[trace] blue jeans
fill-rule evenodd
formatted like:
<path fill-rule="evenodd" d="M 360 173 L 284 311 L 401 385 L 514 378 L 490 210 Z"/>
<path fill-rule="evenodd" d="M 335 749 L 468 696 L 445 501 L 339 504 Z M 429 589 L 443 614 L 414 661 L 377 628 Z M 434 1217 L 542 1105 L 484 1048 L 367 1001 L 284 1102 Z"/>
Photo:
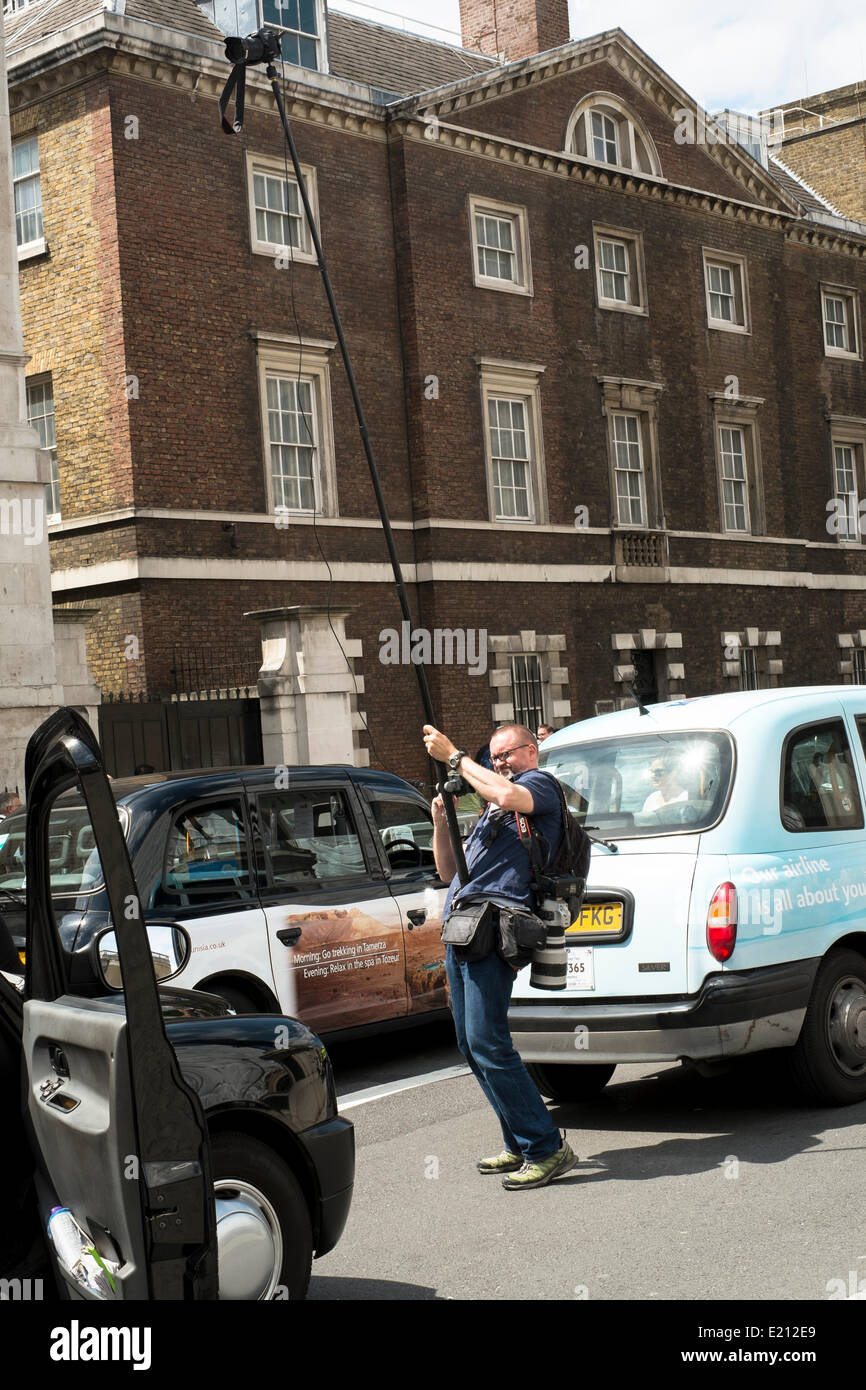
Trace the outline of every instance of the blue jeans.
<path fill-rule="evenodd" d="M 554 1155 L 561 1146 L 559 1131 L 552 1123 L 544 1102 L 513 1045 L 507 1021 L 507 1013 L 516 973 L 495 952 L 481 961 L 467 962 L 456 960 L 452 946 L 447 946 L 446 967 L 458 1046 L 499 1119 L 506 1149 L 531 1161 L 539 1161 Z"/>

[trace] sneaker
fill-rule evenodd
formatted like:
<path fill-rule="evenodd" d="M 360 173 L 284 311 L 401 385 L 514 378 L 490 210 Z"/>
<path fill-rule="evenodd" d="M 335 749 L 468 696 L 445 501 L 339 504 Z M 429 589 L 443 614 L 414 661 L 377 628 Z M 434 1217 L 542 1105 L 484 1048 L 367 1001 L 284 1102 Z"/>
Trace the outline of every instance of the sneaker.
<path fill-rule="evenodd" d="M 502 1186 L 508 1190 L 518 1190 L 543 1186 L 572 1169 L 579 1160 L 563 1136 L 563 1146 L 551 1157 L 538 1161 L 525 1161 L 519 1171 L 512 1176 L 503 1179 Z"/>
<path fill-rule="evenodd" d="M 522 1155 L 506 1150 L 496 1156 L 479 1160 L 476 1165 L 479 1172 L 485 1174 L 518 1172 L 523 1166 L 524 1162 Z"/>

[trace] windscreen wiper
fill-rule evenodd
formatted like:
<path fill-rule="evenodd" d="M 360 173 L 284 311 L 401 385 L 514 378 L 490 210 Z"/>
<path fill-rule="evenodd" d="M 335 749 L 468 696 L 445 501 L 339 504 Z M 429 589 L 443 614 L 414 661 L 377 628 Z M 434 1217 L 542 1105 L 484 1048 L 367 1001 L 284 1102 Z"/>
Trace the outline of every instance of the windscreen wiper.
<path fill-rule="evenodd" d="M 597 837 L 589 836 L 593 844 L 600 844 L 607 848 L 611 853 L 618 853 L 619 847 L 615 842 Z M 596 826 L 583 826 L 587 832 L 601 828 Z"/>

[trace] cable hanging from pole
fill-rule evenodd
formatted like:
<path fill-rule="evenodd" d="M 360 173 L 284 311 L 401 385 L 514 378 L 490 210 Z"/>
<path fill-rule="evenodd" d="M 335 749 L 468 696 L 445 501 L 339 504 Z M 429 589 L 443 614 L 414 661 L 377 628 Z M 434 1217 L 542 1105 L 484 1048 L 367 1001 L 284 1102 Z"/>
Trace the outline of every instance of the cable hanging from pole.
<path fill-rule="evenodd" d="M 222 128 L 226 134 L 239 134 L 243 128 L 246 67 L 263 63 L 273 92 L 295 174 L 341 353 L 393 572 L 403 619 L 411 625 L 412 621 L 407 594 L 389 517 L 348 347 L 295 145 L 287 117 L 275 63 L 280 56 L 280 35 L 274 31 L 262 28 L 254 36 L 226 38 L 225 53 L 233 68 L 218 103 Z M 464 854 L 453 796 L 444 790 L 448 772 L 442 764 L 434 761 L 436 775 L 441 787 L 449 835 L 460 884 L 464 885 L 469 877 Z M 436 726 L 426 671 L 423 663 L 414 663 L 426 723 Z M 226 111 L 233 92 L 235 98 L 234 121 L 229 122 Z"/>

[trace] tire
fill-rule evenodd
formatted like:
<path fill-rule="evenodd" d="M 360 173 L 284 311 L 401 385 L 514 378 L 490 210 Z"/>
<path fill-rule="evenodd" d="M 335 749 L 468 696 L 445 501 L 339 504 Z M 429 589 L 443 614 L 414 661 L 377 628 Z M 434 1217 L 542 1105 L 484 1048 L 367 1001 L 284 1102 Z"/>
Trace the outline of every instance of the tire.
<path fill-rule="evenodd" d="M 259 1013 L 264 1012 L 249 995 L 242 990 L 231 984 L 224 985 L 218 981 L 212 985 L 208 986 L 206 992 L 213 994 L 222 999 L 232 1007 L 239 1014 Z"/>
<path fill-rule="evenodd" d="M 220 1261 L 220 1298 L 234 1300 L 304 1299 L 309 1284 L 312 1256 L 312 1232 L 309 1208 L 297 1180 L 281 1157 L 260 1140 L 243 1134 L 225 1132 L 211 1137 L 211 1157 L 217 1213 L 217 1226 Z"/>
<path fill-rule="evenodd" d="M 589 1099 L 597 1095 L 605 1087 L 615 1071 L 615 1064 L 526 1064 L 527 1071 L 543 1096 L 554 1101 L 571 1101 Z"/>
<path fill-rule="evenodd" d="M 830 952 L 819 968 L 798 1042 L 788 1054 L 789 1071 L 796 1086 L 806 1100 L 828 1105 L 847 1105 L 866 1100 L 866 959 L 852 949 L 838 949 Z"/>

